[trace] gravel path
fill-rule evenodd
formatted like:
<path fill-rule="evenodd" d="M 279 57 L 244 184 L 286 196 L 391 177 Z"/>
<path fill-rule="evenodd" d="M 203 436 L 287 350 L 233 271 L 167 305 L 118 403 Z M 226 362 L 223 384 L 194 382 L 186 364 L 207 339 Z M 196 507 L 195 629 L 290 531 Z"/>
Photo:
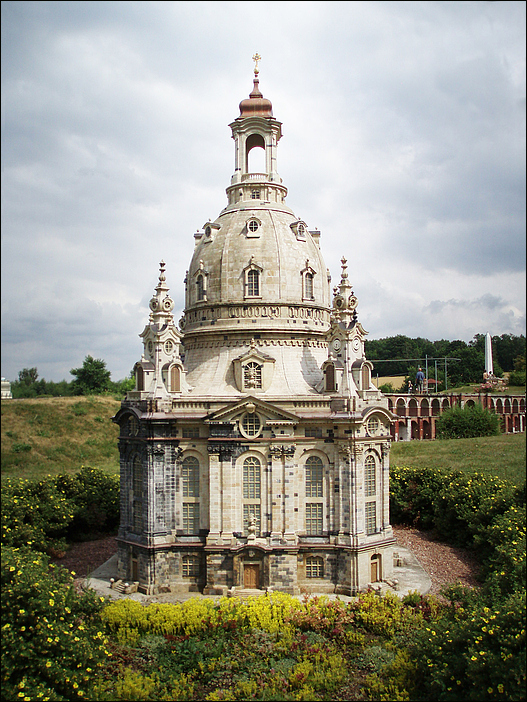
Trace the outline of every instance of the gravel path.
<path fill-rule="evenodd" d="M 478 562 L 471 551 L 462 548 L 451 546 L 435 540 L 432 532 L 421 531 L 416 529 L 397 525 L 393 527 L 394 535 L 400 545 L 411 550 L 430 577 L 432 582 L 430 594 L 438 595 L 441 589 L 448 584 L 458 582 L 465 586 L 478 587 L 477 575 L 479 568 Z"/>

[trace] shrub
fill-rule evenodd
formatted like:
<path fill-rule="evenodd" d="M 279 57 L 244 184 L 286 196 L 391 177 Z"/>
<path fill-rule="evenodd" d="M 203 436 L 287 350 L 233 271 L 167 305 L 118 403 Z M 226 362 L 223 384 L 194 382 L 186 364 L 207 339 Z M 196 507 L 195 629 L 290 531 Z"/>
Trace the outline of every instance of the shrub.
<path fill-rule="evenodd" d="M 437 419 L 436 428 L 438 438 L 446 439 L 465 438 L 469 438 L 481 436 L 490 436 L 499 434 L 499 417 L 481 406 L 482 405 L 473 405 L 475 406 L 454 407 L 447 410 Z"/>
<path fill-rule="evenodd" d="M 36 550 L 51 553 L 64 550 L 66 546 L 66 539 L 80 540 L 111 531 L 117 527 L 119 519 L 119 476 L 109 475 L 98 469 L 84 467 L 74 475 L 49 476 L 40 481 L 8 478 L 2 482 L 2 540 L 5 545 L 19 546 L 31 543 Z"/>
<path fill-rule="evenodd" d="M 521 371 L 517 370 L 519 371 L 514 371 L 510 373 L 508 382 L 510 386 L 526 386 L 526 370 Z"/>
<path fill-rule="evenodd" d="M 418 686 L 418 699 L 441 700 L 524 700 L 525 682 L 525 606 L 524 593 L 515 593 L 497 606 L 489 605 L 485 594 L 453 587 L 449 594 L 452 605 L 418 634 L 410 650 L 419 672 L 415 679 Z"/>
<path fill-rule="evenodd" d="M 2 481 L 2 542 L 4 546 L 19 547 L 31 543 L 35 550 L 48 552 L 65 550 L 65 538 L 67 529 L 73 518 L 74 502 L 65 497 L 64 492 L 57 488 L 53 478 L 49 477 L 41 481 L 8 478 Z"/>
<path fill-rule="evenodd" d="M 79 596 L 72 586 L 73 575 L 58 566 L 49 566 L 47 557 L 26 548 L 3 547 L 2 553 L 1 585 L 2 631 L 2 699 L 13 700 L 80 700 L 85 698 L 94 674 L 107 656 L 105 646 L 107 642 L 102 633 L 98 616 L 102 603 L 91 590 Z"/>

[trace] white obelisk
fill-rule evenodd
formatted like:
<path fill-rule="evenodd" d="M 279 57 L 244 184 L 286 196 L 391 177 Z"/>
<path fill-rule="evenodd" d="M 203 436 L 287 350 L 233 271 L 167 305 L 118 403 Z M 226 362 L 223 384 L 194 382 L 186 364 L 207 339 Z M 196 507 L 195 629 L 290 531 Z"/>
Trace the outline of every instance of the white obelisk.
<path fill-rule="evenodd" d="M 491 338 L 490 333 L 487 332 L 485 342 L 485 371 L 489 376 L 493 375 L 493 369 L 492 348 L 492 342 Z"/>

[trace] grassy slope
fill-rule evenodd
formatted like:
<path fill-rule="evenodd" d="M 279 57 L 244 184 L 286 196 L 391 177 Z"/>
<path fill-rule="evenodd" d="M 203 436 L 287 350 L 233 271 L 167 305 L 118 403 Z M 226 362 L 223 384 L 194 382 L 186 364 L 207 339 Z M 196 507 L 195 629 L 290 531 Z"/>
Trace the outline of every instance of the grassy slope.
<path fill-rule="evenodd" d="M 525 479 L 526 451 L 526 434 L 513 434 L 478 438 L 428 441 L 393 442 L 390 457 L 390 465 L 430 468 L 458 469 L 468 471 L 475 471 L 495 475 L 520 485 Z"/>
<path fill-rule="evenodd" d="M 2 423 L 2 437 L 1 448 L 2 476 L 9 476 L 29 478 L 40 478 L 48 474 L 67 473 L 75 472 L 83 465 L 100 468 L 111 473 L 119 472 L 119 459 L 117 446 L 118 428 L 110 419 L 120 408 L 120 402 L 111 397 L 97 396 L 89 397 L 39 398 L 1 401 Z"/>
<path fill-rule="evenodd" d="M 119 462 L 117 444 L 118 428 L 110 419 L 120 407 L 120 402 L 109 396 L 83 397 L 44 398 L 2 401 L 2 475 L 36 478 L 61 472 L 76 472 L 83 464 L 97 467 L 112 473 L 119 472 Z M 392 444 L 390 465 L 453 468 L 490 473 L 518 483 L 525 478 L 525 434 L 516 434 L 460 440 L 399 442 Z M 30 450 L 20 449 L 20 445 L 31 446 Z"/>

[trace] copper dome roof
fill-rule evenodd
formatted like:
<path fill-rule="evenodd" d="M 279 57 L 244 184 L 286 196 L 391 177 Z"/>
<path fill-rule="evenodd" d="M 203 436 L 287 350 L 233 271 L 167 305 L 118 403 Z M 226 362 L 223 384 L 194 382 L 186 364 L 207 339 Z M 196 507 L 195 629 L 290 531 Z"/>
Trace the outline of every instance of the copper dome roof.
<path fill-rule="evenodd" d="M 242 100 L 240 104 L 240 118 L 255 116 L 268 117 L 273 117 L 271 101 L 263 97 L 263 95 L 259 89 L 259 81 L 257 76 L 255 76 L 253 89 L 248 99 Z"/>

